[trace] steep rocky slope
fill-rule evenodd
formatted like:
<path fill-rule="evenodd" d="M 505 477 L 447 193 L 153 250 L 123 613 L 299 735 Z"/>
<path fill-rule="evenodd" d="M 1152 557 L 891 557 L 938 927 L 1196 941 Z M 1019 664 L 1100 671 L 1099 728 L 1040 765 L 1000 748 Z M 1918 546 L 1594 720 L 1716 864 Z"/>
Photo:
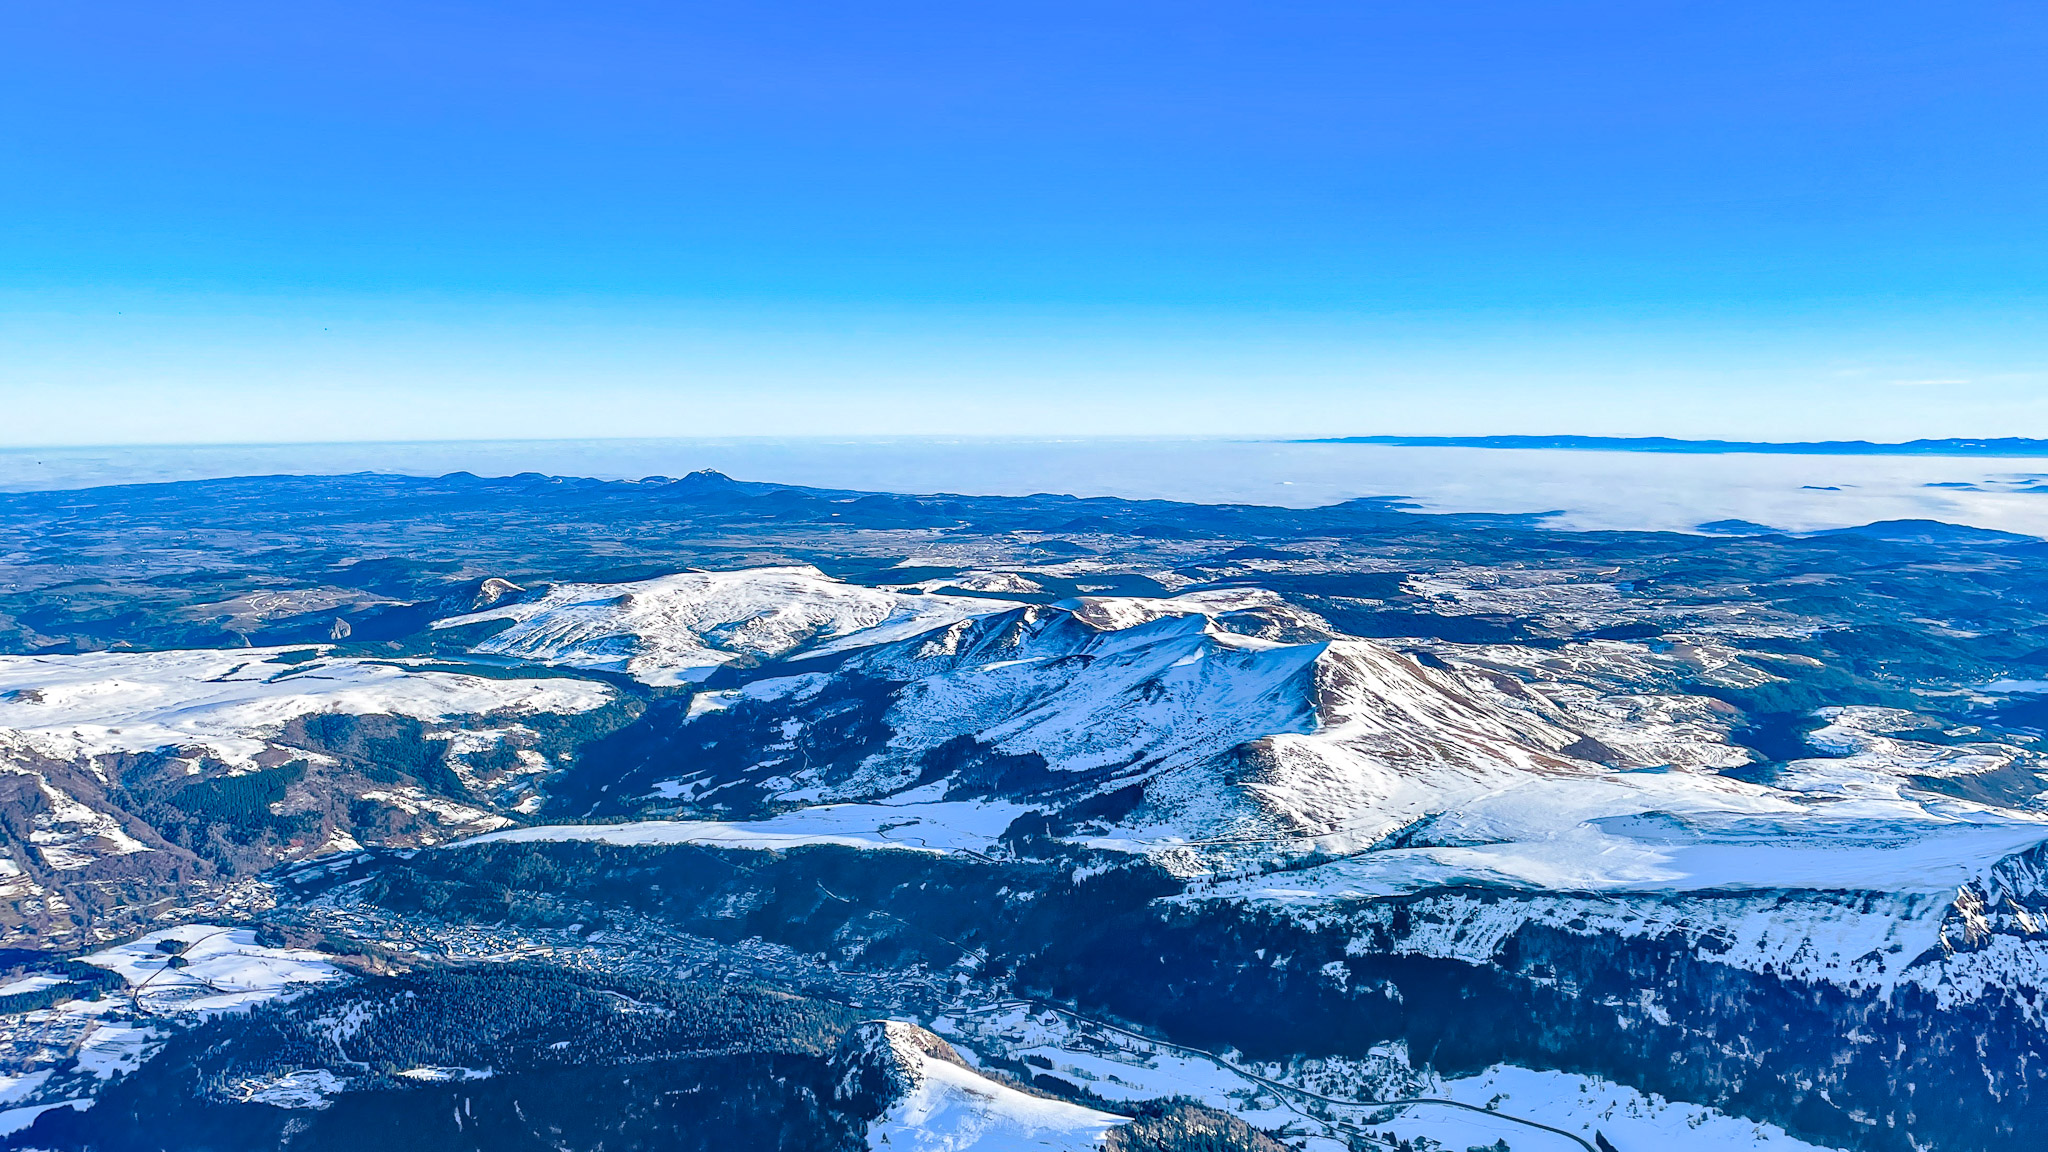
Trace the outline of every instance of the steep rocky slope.
<path fill-rule="evenodd" d="M 0 945 L 97 943 L 134 929 L 143 910 L 166 898 L 191 907 L 236 898 L 235 881 L 282 861 L 376 844 L 427 845 L 505 826 L 539 801 L 537 784 L 560 767 L 555 756 L 587 727 L 602 728 L 619 709 L 611 687 L 578 679 L 487 677 L 329 655 L 310 648 L 0 656 L 0 824 Z"/>

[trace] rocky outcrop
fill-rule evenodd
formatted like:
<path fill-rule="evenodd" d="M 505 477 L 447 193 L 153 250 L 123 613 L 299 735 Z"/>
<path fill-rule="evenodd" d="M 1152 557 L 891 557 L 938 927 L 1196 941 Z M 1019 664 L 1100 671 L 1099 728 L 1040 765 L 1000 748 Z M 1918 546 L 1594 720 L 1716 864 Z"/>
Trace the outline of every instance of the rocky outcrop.
<path fill-rule="evenodd" d="M 968 1066 L 946 1041 L 918 1025 L 894 1020 L 874 1020 L 861 1023 L 847 1031 L 831 1061 L 837 1077 L 834 1090 L 834 1101 L 856 1115 L 872 1120 L 918 1089 L 925 1082 L 924 1061 L 929 1056 L 964 1068 Z"/>

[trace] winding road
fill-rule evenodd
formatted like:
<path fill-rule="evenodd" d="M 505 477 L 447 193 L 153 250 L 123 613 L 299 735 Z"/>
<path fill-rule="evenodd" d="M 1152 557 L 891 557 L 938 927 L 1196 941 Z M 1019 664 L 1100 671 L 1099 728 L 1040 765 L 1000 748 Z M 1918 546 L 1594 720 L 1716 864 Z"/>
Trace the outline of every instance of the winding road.
<path fill-rule="evenodd" d="M 1586 1152 L 1602 1152 L 1593 1143 L 1571 1132 L 1530 1119 L 1452 1099 L 1420 1097 L 1379 1100 L 1373 1099 L 1348 1099 L 1324 1095 L 1251 1072 L 1214 1052 L 1145 1035 L 1074 1011 L 1063 1006 L 1038 1000 L 1018 998 L 968 1009 L 952 1010 L 951 1015 L 981 1015 L 1023 1008 L 1052 1012 L 1074 1021 L 1128 1037 L 1153 1046 L 1169 1049 L 1209 1061 L 1225 1071 L 1282 1093 L 1344 1107 L 1405 1109 L 1417 1106 L 1438 1106 L 1467 1111 L 1504 1120 L 1568 1140 Z M 1341 1125 L 1362 1135 L 1367 1134 L 1351 1125 Z"/>

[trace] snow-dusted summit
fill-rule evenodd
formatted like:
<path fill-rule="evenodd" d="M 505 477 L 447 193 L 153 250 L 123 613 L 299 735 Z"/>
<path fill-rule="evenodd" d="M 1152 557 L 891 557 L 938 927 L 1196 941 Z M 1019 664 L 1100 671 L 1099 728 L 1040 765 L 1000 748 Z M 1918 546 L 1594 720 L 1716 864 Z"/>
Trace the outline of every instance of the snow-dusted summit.
<path fill-rule="evenodd" d="M 1618 707 L 1585 691 L 1549 694 L 1476 665 L 1416 658 L 1379 642 L 1339 636 L 1268 594 L 1250 592 L 1174 598 L 1092 598 L 983 613 L 904 639 L 860 645 L 834 671 L 758 680 L 742 688 L 700 693 L 675 731 L 664 731 L 624 782 L 636 795 L 693 802 L 713 812 L 750 794 L 776 808 L 854 803 L 902 805 L 908 821 L 926 804 L 976 801 L 1039 809 L 1069 834 L 1100 845 L 1171 854 L 1200 871 L 1249 853 L 1319 853 L 1347 858 L 1307 877 L 1307 890 L 1370 896 L 1469 883 L 1568 891 L 1820 890 L 1952 891 L 2048 837 L 2041 814 L 1900 787 L 1900 758 L 1922 754 L 1897 739 L 1843 759 L 1805 761 L 1770 784 L 1714 770 L 1748 757 L 1731 743 L 1672 764 L 1646 754 L 1672 744 L 1651 739 L 1615 746 L 1588 735 Z M 1626 703 L 1639 714 L 1708 715 L 1704 698 L 1629 692 Z M 2009 763 L 1985 752 L 1957 769 Z"/>
<path fill-rule="evenodd" d="M 671 685 L 700 680 L 720 665 L 825 653 L 849 646 L 893 640 L 1002 606 L 1002 602 L 881 590 L 840 582 L 811 567 L 795 566 L 718 572 L 688 572 L 621 584 L 562 583 L 541 596 L 435 622 L 438 629 L 509 619 L 514 624 L 476 647 L 479 653 L 570 667 L 627 673 L 649 684 Z"/>
<path fill-rule="evenodd" d="M 1124 1122 L 1124 1117 L 1033 1094 L 980 1075 L 945 1041 L 917 1025 L 893 1020 L 862 1023 L 849 1031 L 835 1060 L 842 1070 L 838 1096 L 856 1106 L 880 1110 L 868 1124 L 868 1146 L 877 1152 L 1083 1152 L 1099 1147 L 1107 1130 Z"/>

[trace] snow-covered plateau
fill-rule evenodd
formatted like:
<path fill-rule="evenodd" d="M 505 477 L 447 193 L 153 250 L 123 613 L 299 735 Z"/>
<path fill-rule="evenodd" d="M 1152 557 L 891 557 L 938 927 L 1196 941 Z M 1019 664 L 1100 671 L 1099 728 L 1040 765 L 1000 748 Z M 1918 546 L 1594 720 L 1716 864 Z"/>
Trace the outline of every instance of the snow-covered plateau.
<path fill-rule="evenodd" d="M 208 756 L 230 765 L 249 766 L 268 743 L 262 738 L 291 720 L 318 713 L 397 715 L 422 720 L 478 714 L 588 711 L 605 703 L 611 691 L 603 685 L 570 679 L 499 679 L 408 668 L 401 662 L 327 657 L 318 650 L 272 648 L 0 657 L 0 735 L 46 756 L 81 759 L 170 748 Z"/>
<path fill-rule="evenodd" d="M 503 620 L 512 624 L 476 647 L 479 653 L 546 664 L 626 673 L 652 685 L 674 685 L 699 680 L 723 664 L 813 655 L 914 634 L 989 609 L 990 601 L 933 595 L 916 595 L 846 584 L 809 567 L 778 567 L 725 572 L 687 572 L 624 584 L 558 584 L 543 595 L 437 621 L 435 628 L 451 628 Z"/>

